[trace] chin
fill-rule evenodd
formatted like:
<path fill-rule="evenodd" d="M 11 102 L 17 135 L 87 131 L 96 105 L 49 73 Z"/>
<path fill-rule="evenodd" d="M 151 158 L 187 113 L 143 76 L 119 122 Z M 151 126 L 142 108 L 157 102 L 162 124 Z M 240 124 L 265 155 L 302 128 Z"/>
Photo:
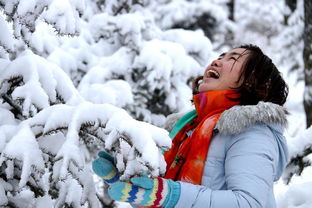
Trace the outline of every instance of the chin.
<path fill-rule="evenodd" d="M 199 87 L 198 90 L 200 92 L 214 91 L 215 90 L 210 87 L 204 86 L 203 87 Z"/>

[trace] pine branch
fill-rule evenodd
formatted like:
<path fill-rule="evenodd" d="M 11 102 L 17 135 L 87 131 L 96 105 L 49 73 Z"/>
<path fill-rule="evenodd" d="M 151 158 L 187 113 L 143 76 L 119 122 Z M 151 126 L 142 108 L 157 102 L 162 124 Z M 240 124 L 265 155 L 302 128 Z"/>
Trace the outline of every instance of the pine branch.
<path fill-rule="evenodd" d="M 311 154 L 312 152 L 312 146 L 307 146 L 302 152 L 302 154 L 299 154 L 294 157 L 292 157 L 286 168 L 286 169 L 291 168 L 294 166 L 296 167 L 295 171 L 291 171 L 288 178 L 287 179 L 286 183 L 288 184 L 291 180 L 291 179 L 295 174 L 300 175 L 303 171 L 305 167 L 310 166 L 312 165 L 310 161 L 305 160 L 305 157 Z"/>
<path fill-rule="evenodd" d="M 34 194 L 35 196 L 35 198 L 41 197 L 45 195 L 45 191 L 41 188 L 38 186 L 36 186 L 32 184 L 28 181 L 26 184 Z"/>
<path fill-rule="evenodd" d="M 8 205 L 7 203 L 6 208 L 19 208 L 19 207 L 15 205 L 12 201 L 8 201 Z"/>
<path fill-rule="evenodd" d="M 59 92 L 56 92 L 56 102 L 54 103 L 50 103 L 53 104 L 61 104 L 59 103 L 65 104 L 65 99 L 61 96 Z"/>
<path fill-rule="evenodd" d="M 58 127 L 49 131 L 44 133 L 43 131 L 40 132 L 35 135 L 35 138 L 40 138 L 38 137 L 49 135 L 54 134 L 60 131 L 62 132 L 64 130 L 68 130 L 68 126 L 62 126 L 64 127 L 60 126 L 62 127 Z"/>
<path fill-rule="evenodd" d="M 5 46 L 5 44 L 0 41 L 0 46 L 5 52 L 9 54 L 13 52 L 13 51 Z"/>
<path fill-rule="evenodd" d="M 16 117 L 20 117 L 19 116 L 24 119 L 27 119 L 27 117 L 25 117 L 22 113 L 22 108 L 11 99 L 11 97 L 6 94 L 1 94 L 2 99 L 10 105 L 13 109 L 13 113 Z"/>

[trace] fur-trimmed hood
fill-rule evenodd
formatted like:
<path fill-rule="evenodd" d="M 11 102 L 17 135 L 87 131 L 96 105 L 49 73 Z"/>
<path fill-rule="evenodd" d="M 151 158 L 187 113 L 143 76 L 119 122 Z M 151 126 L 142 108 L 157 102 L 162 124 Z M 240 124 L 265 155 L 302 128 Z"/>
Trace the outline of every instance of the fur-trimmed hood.
<path fill-rule="evenodd" d="M 220 133 L 225 135 L 232 134 L 236 134 L 240 133 L 245 129 L 250 126 L 256 123 L 263 123 L 269 125 L 276 124 L 281 126 L 285 128 L 287 125 L 287 118 L 286 120 L 287 111 L 285 108 L 279 105 L 268 102 L 264 102 L 260 101 L 257 105 L 235 106 L 223 112 L 221 116 L 216 125 L 216 127 Z"/>
<path fill-rule="evenodd" d="M 218 129 L 218 132 L 224 135 L 234 134 L 238 134 L 250 126 L 256 123 L 263 123 L 269 125 L 278 125 L 284 128 L 287 126 L 287 121 L 286 116 L 288 112 L 285 108 L 279 105 L 269 102 L 264 102 L 260 101 L 257 105 L 235 106 L 223 112 L 221 116 L 216 125 L 216 129 Z M 164 127 L 166 130 L 171 131 L 174 125 L 183 114 L 179 113 L 177 114 L 173 114 L 168 116 Z"/>

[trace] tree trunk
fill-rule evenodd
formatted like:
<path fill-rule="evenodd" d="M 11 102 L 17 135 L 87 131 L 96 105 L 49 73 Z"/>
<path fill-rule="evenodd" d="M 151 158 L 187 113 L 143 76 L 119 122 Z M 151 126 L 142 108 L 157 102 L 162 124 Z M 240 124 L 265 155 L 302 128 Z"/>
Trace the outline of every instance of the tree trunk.
<path fill-rule="evenodd" d="M 304 66 L 305 85 L 304 98 L 304 106 L 306 114 L 307 127 L 309 127 L 312 123 L 312 1 L 310 0 L 304 0 L 304 32 L 303 36 L 304 40 L 304 48 L 303 52 Z"/>
<path fill-rule="evenodd" d="M 227 4 L 229 11 L 229 19 L 233 21 L 234 21 L 234 7 L 235 3 L 234 0 L 229 0 L 229 2 Z"/>
<path fill-rule="evenodd" d="M 222 45 L 227 45 L 231 47 L 232 49 L 234 46 L 234 34 L 232 30 L 230 30 L 226 32 L 224 43 L 219 46 L 222 47 Z M 227 3 L 228 10 L 229 12 L 228 16 L 229 20 L 233 21 L 234 23 L 235 19 L 235 0 L 229 0 Z"/>

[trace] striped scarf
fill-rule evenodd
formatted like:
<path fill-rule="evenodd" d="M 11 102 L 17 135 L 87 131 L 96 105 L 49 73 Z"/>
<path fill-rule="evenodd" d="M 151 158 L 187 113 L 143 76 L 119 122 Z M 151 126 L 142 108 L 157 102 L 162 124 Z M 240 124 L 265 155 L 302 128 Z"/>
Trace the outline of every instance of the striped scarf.
<path fill-rule="evenodd" d="M 204 92 L 194 95 L 193 100 L 195 106 L 195 110 L 187 114 L 180 119 L 174 127 L 170 135 L 173 139 L 172 148 L 164 154 L 167 165 L 167 168 L 165 178 L 180 181 L 188 182 L 194 184 L 201 184 L 202 176 L 207 155 L 210 143 L 213 135 L 213 131 L 218 120 L 222 112 L 240 103 L 232 100 L 228 98 L 238 98 L 239 95 L 234 91 L 210 91 L 208 92 Z"/>

